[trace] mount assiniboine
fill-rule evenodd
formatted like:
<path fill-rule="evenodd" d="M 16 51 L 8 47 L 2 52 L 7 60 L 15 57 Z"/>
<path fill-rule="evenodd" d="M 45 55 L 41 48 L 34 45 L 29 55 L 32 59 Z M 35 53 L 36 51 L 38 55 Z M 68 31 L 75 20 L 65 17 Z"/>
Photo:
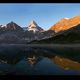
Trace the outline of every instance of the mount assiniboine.
<path fill-rule="evenodd" d="M 32 22 L 31 20 L 31 22 L 27 28 L 28 31 L 33 31 L 35 34 L 35 32 L 39 32 L 44 31 L 41 27 L 39 27 L 37 23 L 33 20 Z"/>

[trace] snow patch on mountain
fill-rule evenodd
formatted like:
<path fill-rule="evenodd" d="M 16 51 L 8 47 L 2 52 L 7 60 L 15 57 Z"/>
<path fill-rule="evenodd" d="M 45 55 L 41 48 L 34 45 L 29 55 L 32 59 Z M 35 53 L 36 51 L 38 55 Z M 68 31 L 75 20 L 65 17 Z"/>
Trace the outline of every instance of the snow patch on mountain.
<path fill-rule="evenodd" d="M 35 20 L 31 21 L 27 28 L 28 31 L 33 31 L 34 33 L 38 31 L 38 32 L 44 30 L 42 28 L 38 26 L 36 22 L 34 21 Z"/>
<path fill-rule="evenodd" d="M 63 19 L 68 19 L 66 20 L 70 19 L 66 17 Z"/>

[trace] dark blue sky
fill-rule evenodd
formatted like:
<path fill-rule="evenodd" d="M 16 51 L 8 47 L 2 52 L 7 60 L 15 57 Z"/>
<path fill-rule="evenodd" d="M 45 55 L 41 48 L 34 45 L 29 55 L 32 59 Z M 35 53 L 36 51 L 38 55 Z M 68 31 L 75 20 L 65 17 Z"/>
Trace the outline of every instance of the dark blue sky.
<path fill-rule="evenodd" d="M 35 4 L 31 3 L 30 4 L 28 3 L 21 4 L 19 3 L 14 4 L 8 3 L 10 4 L 4 3 L 6 4 L 0 4 L 0 24 L 4 25 L 10 22 L 10 21 L 14 21 L 15 22 L 19 25 L 23 27 L 28 26 L 28 25 L 31 20 L 35 20 L 38 24 L 40 26 L 44 29 L 48 29 L 54 24 L 61 19 L 66 17 L 70 18 L 75 16 L 80 15 L 80 3 L 74 3 L 76 4 L 70 3 L 46 3 L 48 4 L 44 3 L 33 3 Z"/>

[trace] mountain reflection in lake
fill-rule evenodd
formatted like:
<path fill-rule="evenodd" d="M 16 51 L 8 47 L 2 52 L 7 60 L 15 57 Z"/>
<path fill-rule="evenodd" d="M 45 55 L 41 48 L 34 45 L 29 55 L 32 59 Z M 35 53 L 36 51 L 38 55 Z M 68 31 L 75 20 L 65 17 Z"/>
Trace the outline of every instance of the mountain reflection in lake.
<path fill-rule="evenodd" d="M 47 49 L 35 48 L 31 48 L 29 47 L 23 48 L 23 50 L 19 47 L 10 47 L 4 48 L 6 47 L 0 47 L 1 51 L 0 49 L 0 75 L 80 75 L 80 65 L 79 61 L 80 62 L 78 58 L 78 60 L 70 58 L 60 55 L 53 53 L 55 52 Z"/>

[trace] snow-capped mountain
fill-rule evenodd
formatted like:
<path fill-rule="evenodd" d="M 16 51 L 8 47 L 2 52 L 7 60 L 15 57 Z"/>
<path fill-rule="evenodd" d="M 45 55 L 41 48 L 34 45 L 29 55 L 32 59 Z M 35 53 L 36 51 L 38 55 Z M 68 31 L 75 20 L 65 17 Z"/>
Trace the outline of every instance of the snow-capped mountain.
<path fill-rule="evenodd" d="M 33 20 L 34 21 L 31 21 L 27 28 L 28 31 L 33 31 L 35 33 L 36 32 L 40 32 L 44 30 L 40 27 L 39 27 L 37 23 Z"/>
<path fill-rule="evenodd" d="M 33 20 L 34 21 L 31 21 L 27 28 L 25 27 L 22 28 L 26 31 L 24 32 L 25 34 L 24 35 L 25 39 L 30 39 L 30 41 L 34 40 L 38 40 L 46 38 L 50 38 L 54 33 L 54 31 L 48 30 L 46 31 L 44 30 L 40 27 L 39 27 L 37 23 Z"/>
<path fill-rule="evenodd" d="M 23 27 L 23 28 L 14 22 L 12 21 L 10 22 L 5 25 L 0 25 L 0 43 L 7 43 L 5 42 L 10 43 L 25 43 L 35 40 L 40 40 L 45 38 L 49 38 L 53 36 L 52 35 L 54 34 L 54 31 L 49 31 L 51 30 L 46 31 L 44 30 L 40 27 L 38 25 L 35 21 L 31 21 L 29 25 L 27 26 L 29 27 Z"/>

